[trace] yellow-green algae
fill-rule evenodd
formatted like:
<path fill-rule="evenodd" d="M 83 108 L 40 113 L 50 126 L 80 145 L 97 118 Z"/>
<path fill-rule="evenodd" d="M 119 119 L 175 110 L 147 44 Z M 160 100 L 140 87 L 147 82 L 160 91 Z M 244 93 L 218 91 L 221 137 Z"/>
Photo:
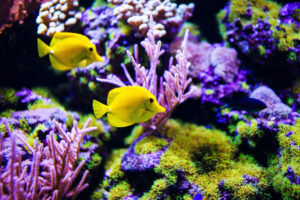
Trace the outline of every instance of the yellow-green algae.
<path fill-rule="evenodd" d="M 299 148 L 300 144 L 300 120 L 298 119 L 295 126 L 285 125 L 280 125 L 280 130 L 278 134 L 278 139 L 280 146 L 280 157 L 276 156 L 272 161 L 272 165 L 269 170 L 272 175 L 273 179 L 272 183 L 274 188 L 277 192 L 282 194 L 283 199 L 289 200 L 296 199 L 300 199 L 300 185 L 294 184 L 286 177 L 284 175 L 287 171 L 288 167 L 291 167 L 296 175 L 300 176 L 300 152 Z M 291 130 L 293 134 L 288 137 L 285 135 Z"/>
<path fill-rule="evenodd" d="M 166 146 L 168 145 L 168 141 L 164 139 L 160 138 L 150 135 L 148 136 L 147 136 L 141 140 L 135 145 L 134 149 L 137 154 L 143 154 L 154 153 Z"/>
<path fill-rule="evenodd" d="M 232 199 L 254 199 L 258 198 L 265 199 L 270 199 L 267 191 L 270 186 L 270 181 L 266 170 L 258 165 L 252 157 L 244 155 L 238 155 L 237 150 L 230 138 L 224 132 L 214 129 L 208 129 L 204 127 L 193 124 L 186 124 L 173 120 L 169 120 L 161 134 L 164 138 L 169 138 L 171 142 L 168 148 L 160 158 L 160 162 L 154 169 L 159 178 L 154 181 L 149 191 L 146 191 L 139 199 L 161 199 L 168 189 L 172 187 L 176 187 L 179 179 L 179 174 L 182 174 L 191 183 L 198 185 L 208 199 L 219 199 L 219 194 L 218 185 L 221 180 L 225 180 L 224 188 L 230 192 Z M 109 186 L 116 186 L 122 183 L 122 189 L 128 188 L 127 193 L 123 191 L 122 194 L 128 194 L 132 192 L 132 189 L 126 180 L 126 175 L 121 169 L 121 160 L 125 149 L 114 151 L 105 167 L 109 172 L 108 177 L 104 180 L 98 193 Z M 163 197 L 166 199 L 193 199 L 188 193 L 178 193 Z M 256 186 L 243 183 L 243 175 L 246 174 L 259 180 Z M 140 148 L 152 148 L 156 142 L 161 143 L 154 137 L 148 137 L 147 140 L 152 140 L 150 145 L 140 145 Z M 143 128 L 137 127 L 133 132 L 134 138 L 142 132 Z M 115 196 L 111 192 L 116 193 L 110 189 L 108 192 L 108 197 Z M 139 150 L 147 152 L 152 150 Z"/>
<path fill-rule="evenodd" d="M 258 125 L 257 120 L 253 119 L 249 123 L 242 121 L 240 121 L 237 123 L 236 130 L 238 132 L 238 136 L 235 138 L 235 142 L 236 144 L 240 144 L 242 139 L 247 139 L 247 140 L 251 146 L 255 147 L 255 141 L 259 138 L 263 136 L 263 131 L 258 128 L 257 123 Z"/>
<path fill-rule="evenodd" d="M 272 36 L 279 42 L 277 46 L 280 51 L 287 51 L 289 47 L 293 47 L 296 45 L 296 41 L 300 39 L 300 29 L 296 28 L 296 24 L 278 24 L 279 13 L 281 6 L 273 1 L 263 0 L 231 0 L 229 17 L 229 21 L 232 22 L 236 19 L 240 19 L 242 25 L 246 25 L 248 23 L 255 25 L 258 19 L 266 20 L 270 23 L 272 32 Z M 224 23 L 219 23 L 219 27 L 222 37 L 226 40 L 226 29 Z M 222 10 L 217 14 L 218 21 L 222 21 L 226 14 L 226 10 Z M 249 3 L 253 12 L 250 19 L 246 16 L 248 5 Z M 264 47 L 259 45 L 259 51 L 261 55 L 265 55 Z M 292 54 L 288 56 L 293 60 L 293 56 Z M 263 11 L 267 9 L 267 12 Z M 275 28 L 279 26 L 281 28 Z"/>
<path fill-rule="evenodd" d="M 105 188 L 109 186 L 113 183 L 113 186 L 109 189 L 108 194 L 108 199 L 110 200 L 114 200 L 121 199 L 130 194 L 131 192 L 130 186 L 127 180 L 126 179 L 125 174 L 121 169 L 121 160 L 126 150 L 127 149 L 116 149 L 118 150 L 113 150 L 111 154 L 108 157 L 105 163 L 105 170 L 108 174 L 108 177 L 102 181 L 100 185 L 100 189 L 97 190 L 92 194 L 91 199 L 95 199 L 93 200 L 99 199 L 99 197 L 103 197 L 103 195 Z"/>

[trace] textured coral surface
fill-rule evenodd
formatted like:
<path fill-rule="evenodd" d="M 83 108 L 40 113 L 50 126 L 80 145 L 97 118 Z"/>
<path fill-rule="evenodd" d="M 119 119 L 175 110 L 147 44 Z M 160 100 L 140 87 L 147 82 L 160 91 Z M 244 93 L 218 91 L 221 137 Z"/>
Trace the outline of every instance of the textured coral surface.
<path fill-rule="evenodd" d="M 0 0 L 0 199 L 58 199 L 149 200 L 218 200 L 300 199 L 300 22 L 300 3 L 293 0 L 217 0 L 213 1 L 147 0 L 92 0 L 88 1 L 70 0 Z M 167 111 L 154 115 L 149 121 L 122 128 L 111 127 L 107 114 L 96 120 L 93 111 L 93 99 L 106 104 L 109 92 L 115 87 L 138 86 L 143 87 L 153 94 L 157 101 Z M 87 36 L 94 45 L 104 61 L 66 71 L 56 71 L 48 60 L 61 53 L 51 41 L 56 32 L 74 32 Z M 48 55 L 42 58 L 38 57 L 37 37 L 51 45 Z M 89 52 L 89 48 L 68 50 L 68 54 L 60 56 L 70 57 L 79 50 Z M 148 106 L 151 100 L 145 97 L 144 108 L 146 112 L 153 112 Z M 126 109 L 136 108 L 132 102 Z M 121 109 L 111 110 L 107 112 L 120 112 Z M 55 42 L 60 42 L 66 38 L 58 38 Z"/>

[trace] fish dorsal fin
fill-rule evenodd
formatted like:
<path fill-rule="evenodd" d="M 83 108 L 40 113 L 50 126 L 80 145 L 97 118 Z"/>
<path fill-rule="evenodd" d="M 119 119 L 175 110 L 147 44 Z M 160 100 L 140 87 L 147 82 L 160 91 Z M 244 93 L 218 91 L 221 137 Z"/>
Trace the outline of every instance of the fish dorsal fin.
<path fill-rule="evenodd" d="M 124 127 L 129 126 L 135 123 L 131 122 L 125 122 L 118 118 L 118 116 L 112 113 L 108 113 L 107 115 L 108 119 L 110 125 L 116 127 Z"/>
<path fill-rule="evenodd" d="M 59 32 L 55 33 L 52 40 L 51 41 L 50 46 L 54 46 L 61 41 L 66 39 L 69 38 L 76 38 L 87 39 L 87 40 L 89 39 L 85 36 L 80 34 L 68 32 Z"/>
<path fill-rule="evenodd" d="M 146 92 L 148 91 L 144 88 L 139 86 L 123 86 L 125 87 L 120 87 L 112 89 L 109 93 L 108 96 L 107 101 L 107 105 L 111 105 L 111 104 L 115 98 L 117 96 L 124 92 L 126 92 L 126 94 L 131 95 L 133 93 L 140 91 Z"/>
<path fill-rule="evenodd" d="M 111 90 L 110 91 L 108 95 L 107 101 L 107 105 L 111 105 L 111 104 L 115 98 L 117 96 L 126 90 L 124 89 L 128 87 L 125 86 L 125 87 L 121 87 L 115 88 Z"/>
<path fill-rule="evenodd" d="M 108 93 L 107 104 L 107 105 L 111 105 L 111 104 L 115 98 L 117 96 L 123 92 L 125 92 L 128 87 L 131 87 L 129 86 L 124 86 L 126 87 L 121 87 L 115 88 L 109 91 L 111 92 Z"/>

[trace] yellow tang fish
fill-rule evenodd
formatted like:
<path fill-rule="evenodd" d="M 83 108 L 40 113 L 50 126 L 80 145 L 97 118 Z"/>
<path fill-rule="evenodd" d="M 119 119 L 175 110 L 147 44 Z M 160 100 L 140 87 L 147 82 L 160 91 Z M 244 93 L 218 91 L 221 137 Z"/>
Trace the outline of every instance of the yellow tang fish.
<path fill-rule="evenodd" d="M 58 70 L 68 70 L 72 69 L 76 67 L 84 67 L 96 61 L 100 62 L 104 60 L 97 53 L 95 45 L 90 42 L 89 38 L 83 35 L 75 33 L 63 32 L 59 32 L 54 34 L 49 46 L 42 41 L 39 37 L 37 40 L 39 57 L 46 56 L 48 53 L 52 67 Z"/>
<path fill-rule="evenodd" d="M 96 100 L 93 100 L 93 108 L 96 118 L 100 118 L 107 113 L 108 120 L 111 125 L 115 127 L 122 127 L 129 126 L 135 123 L 139 123 L 144 122 L 150 119 L 154 115 L 158 113 L 165 112 L 166 109 L 160 105 L 158 103 L 154 95 L 144 88 L 139 86 L 126 86 L 113 89 L 109 92 L 107 100 L 107 105 L 105 105 Z"/>

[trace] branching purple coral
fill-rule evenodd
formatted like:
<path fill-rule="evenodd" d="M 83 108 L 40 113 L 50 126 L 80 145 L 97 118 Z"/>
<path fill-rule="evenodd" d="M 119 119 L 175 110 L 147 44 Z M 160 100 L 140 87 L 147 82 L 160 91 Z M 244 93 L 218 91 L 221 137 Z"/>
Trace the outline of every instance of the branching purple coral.
<path fill-rule="evenodd" d="M 18 92 L 15 93 L 16 96 L 21 97 L 21 103 L 27 103 L 37 100 L 41 99 L 42 100 L 45 102 L 50 102 L 52 101 L 48 98 L 45 98 L 40 95 L 39 95 L 35 93 L 31 90 L 30 89 L 22 88 L 22 90 Z"/>
<path fill-rule="evenodd" d="M 190 89 L 186 92 L 189 85 L 192 80 L 188 76 L 188 68 L 190 64 L 187 59 L 187 50 L 186 46 L 188 35 L 188 31 L 185 32 L 184 39 L 182 43 L 181 50 L 178 50 L 175 57 L 177 61 L 176 65 L 173 64 L 173 57 L 170 58 L 169 63 L 169 69 L 164 72 L 163 77 L 159 77 L 156 73 L 156 69 L 159 63 L 159 57 L 165 52 L 161 48 L 161 41 L 155 42 L 155 40 L 152 17 L 150 17 L 150 28 L 147 34 L 147 38 L 140 43 L 144 48 L 150 60 L 150 68 L 147 69 L 138 62 L 138 46 L 134 45 L 134 57 L 127 49 L 127 53 L 135 70 L 135 78 L 131 77 L 124 64 L 121 65 L 125 75 L 130 85 L 142 86 L 151 92 L 157 99 L 159 104 L 166 108 L 166 112 L 155 115 L 152 119 L 147 122 L 143 123 L 143 127 L 150 128 L 153 130 L 158 129 L 164 125 L 169 118 L 173 110 L 181 103 L 191 96 L 194 90 Z M 97 81 L 110 83 L 121 87 L 127 85 L 115 75 L 110 75 L 105 79 L 98 78 Z"/>
<path fill-rule="evenodd" d="M 77 186 L 73 186 L 74 181 L 77 177 L 85 161 L 82 161 L 77 167 L 76 164 L 79 151 L 79 147 L 85 133 L 96 130 L 96 127 L 87 128 L 91 120 L 88 120 L 81 130 L 78 129 L 76 121 L 74 121 L 74 125 L 71 132 L 65 132 L 59 124 L 55 123 L 56 128 L 62 136 L 63 139 L 59 141 L 54 137 L 54 132 L 52 132 L 46 137 L 47 145 L 45 146 L 38 142 L 38 138 L 35 139 L 34 148 L 29 145 L 23 137 L 25 137 L 17 131 L 10 132 L 7 126 L 9 136 L 10 144 L 3 145 L 4 134 L 1 135 L 0 142 L 0 165 L 0 193 L 1 199 L 54 199 L 75 198 L 81 191 L 85 189 L 88 185 L 85 181 L 89 171 L 86 170 Z M 2 157 L 5 151 L 11 151 L 8 163 Z M 31 156 L 24 160 L 21 155 L 21 151 L 27 151 Z M 24 148 L 19 148 L 19 143 L 23 144 Z"/>

